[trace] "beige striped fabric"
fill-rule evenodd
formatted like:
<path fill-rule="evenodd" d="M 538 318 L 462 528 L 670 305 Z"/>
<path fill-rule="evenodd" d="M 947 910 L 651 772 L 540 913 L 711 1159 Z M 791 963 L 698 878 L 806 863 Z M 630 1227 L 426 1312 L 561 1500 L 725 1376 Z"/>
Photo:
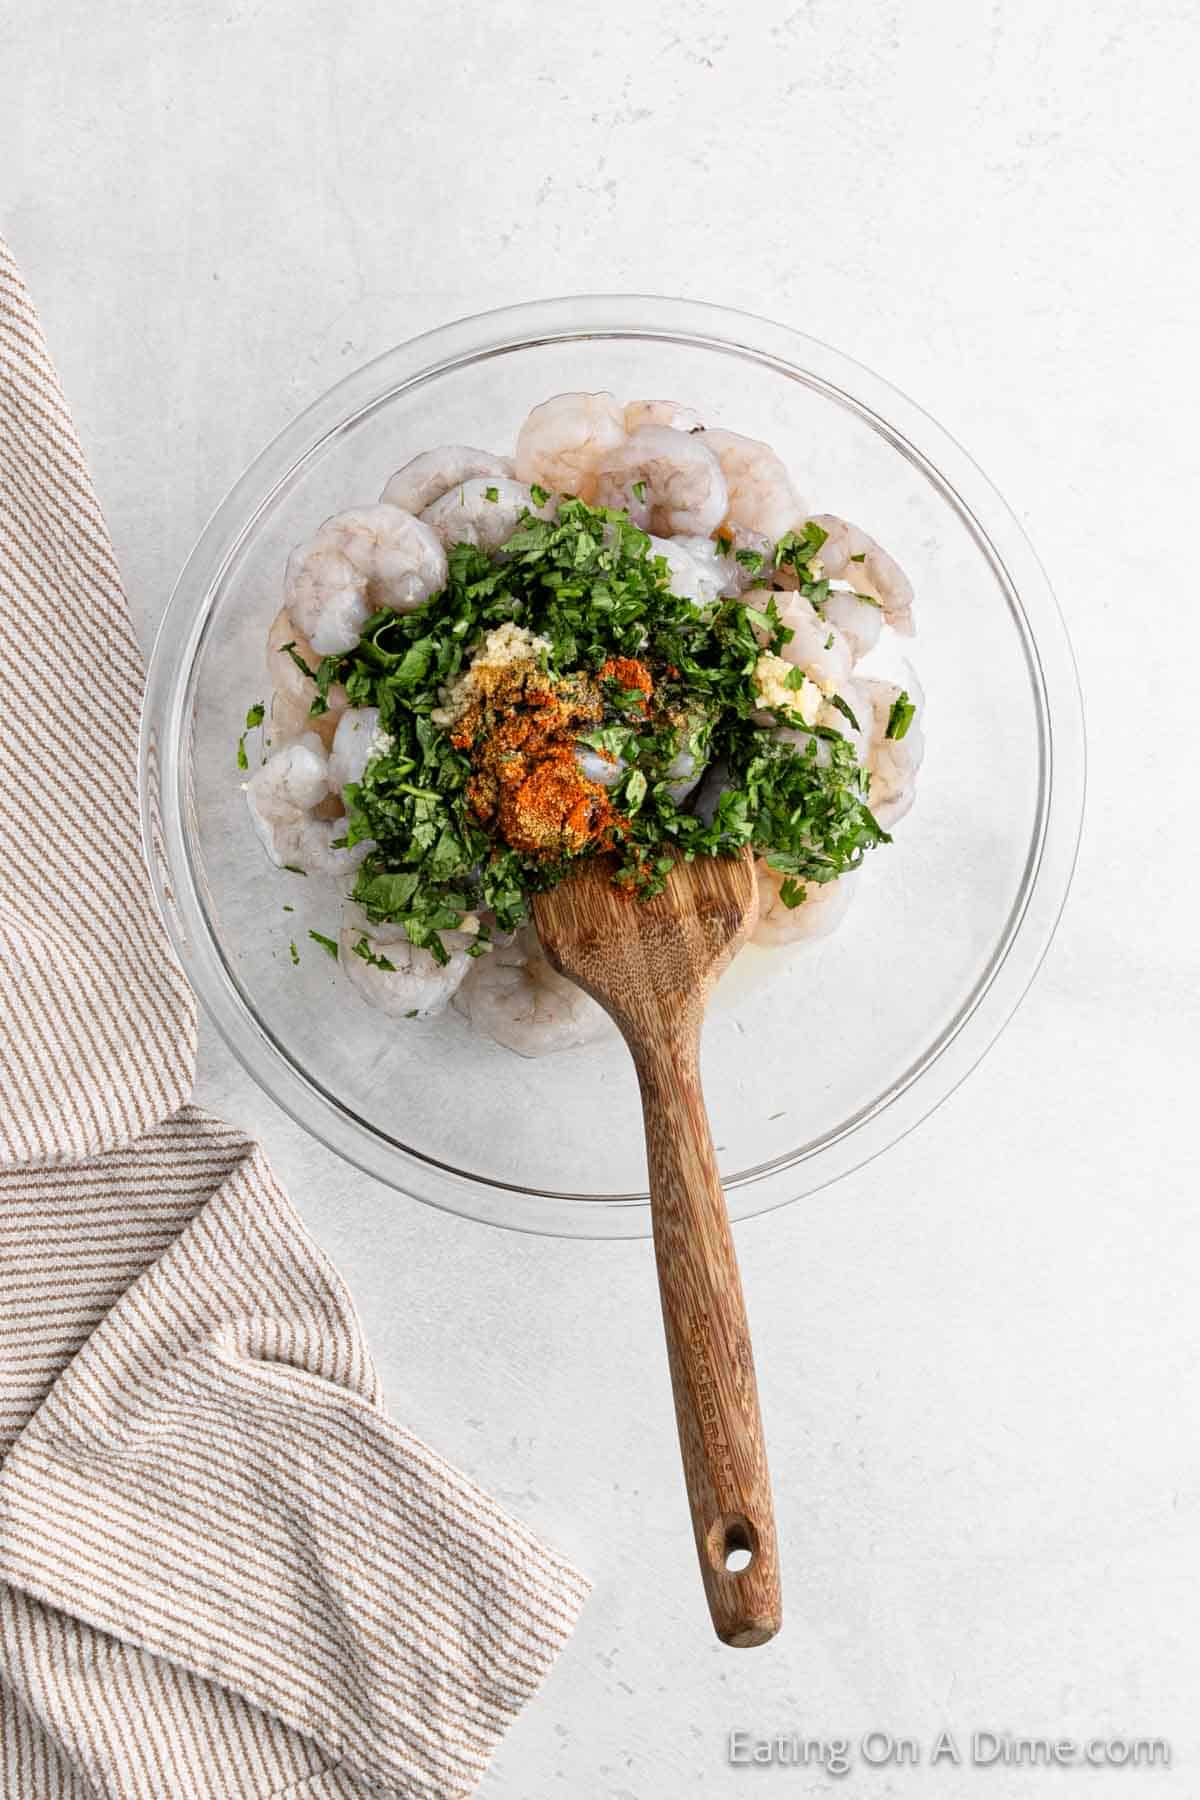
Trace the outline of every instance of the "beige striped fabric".
<path fill-rule="evenodd" d="M 28 295 L 6 247 L 0 242 L 0 1079 L 0 1164 L 71 1159 L 132 1138 L 187 1100 L 192 1080 L 195 1007 L 169 953 L 142 873 L 136 801 L 136 753 L 142 669 L 104 522 Z"/>
<path fill-rule="evenodd" d="M 572 1628 L 587 1583 L 470 1483 L 388 1419 L 351 1300 L 250 1141 L 186 1103 L 193 1061 L 193 1003 L 164 941 L 140 872 L 133 759 L 142 672 L 104 526 L 27 293 L 0 243 L 0 1796 L 12 1800 L 359 1800 L 369 1795 L 452 1797 L 472 1792 L 505 1728 L 532 1694 Z"/>

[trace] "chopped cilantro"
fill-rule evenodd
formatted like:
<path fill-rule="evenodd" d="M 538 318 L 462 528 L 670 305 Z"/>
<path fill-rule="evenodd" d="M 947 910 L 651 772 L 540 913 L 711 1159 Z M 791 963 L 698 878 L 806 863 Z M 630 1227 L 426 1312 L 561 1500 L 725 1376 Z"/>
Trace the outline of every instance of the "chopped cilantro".
<path fill-rule="evenodd" d="M 897 741 L 902 740 L 908 731 L 916 712 L 916 706 L 911 700 L 907 692 L 902 690 L 893 704 L 890 710 L 885 733 L 885 738 Z"/>
<path fill-rule="evenodd" d="M 330 957 L 336 961 L 339 953 L 337 941 L 311 929 L 308 933 L 309 938 L 318 944 Z"/>
<path fill-rule="evenodd" d="M 646 483 L 644 479 L 640 479 L 632 484 L 631 491 L 639 504 L 644 504 L 646 496 Z"/>
<path fill-rule="evenodd" d="M 309 667 L 290 649 L 316 688 L 314 711 L 326 706 L 334 683 L 344 684 L 354 706 L 376 706 L 387 746 L 370 759 L 359 781 L 345 788 L 344 842 L 371 845 L 352 890 L 369 923 L 393 922 L 442 964 L 450 959 L 442 934 L 460 929 L 467 913 L 488 913 L 501 933 L 527 922 L 530 894 L 556 885 L 571 865 L 517 851 L 473 810 L 470 795 L 471 759 L 432 718 L 486 631 L 513 621 L 547 640 L 544 667 L 551 676 L 598 672 L 610 659 L 635 658 L 653 675 L 653 704 L 641 689 L 602 679 L 604 716 L 579 742 L 615 765 L 610 790 L 617 815 L 614 879 L 643 895 L 661 891 L 676 856 L 732 854 L 748 844 L 783 875 L 794 905 L 808 890 L 858 866 L 868 848 L 889 841 L 868 808 L 867 778 L 847 737 L 819 725 L 792 744 L 757 726 L 756 664 L 764 651 L 777 655 L 792 637 L 770 588 L 758 587 L 751 603 L 720 598 L 701 605 L 673 593 L 671 567 L 626 514 L 564 496 L 553 520 L 525 512 L 498 558 L 468 543 L 449 548 L 446 587 L 417 612 L 381 610 L 366 621 L 356 648 Z M 830 588 L 810 567 L 826 535 L 811 523 L 780 541 L 775 560 L 794 569 L 800 591 L 819 612 Z M 702 815 L 672 797 L 685 756 L 698 768 L 721 766 L 724 788 Z M 765 560 L 718 537 L 715 549 L 757 574 Z M 365 933 L 352 953 L 387 968 Z M 312 931 L 310 937 L 336 958 L 337 942 Z M 547 490 L 532 485 L 533 502 L 544 506 Z M 802 687 L 803 671 L 793 669 L 788 685 Z M 486 933 L 467 952 L 484 954 Z"/>
<path fill-rule="evenodd" d="M 851 555 L 848 560 L 855 563 L 862 564 L 866 559 L 866 552 Z"/>
<path fill-rule="evenodd" d="M 529 489 L 535 506 L 539 508 L 544 507 L 549 497 L 549 492 L 539 484 L 533 483 Z"/>
<path fill-rule="evenodd" d="M 852 709 L 841 695 L 835 693 L 829 696 L 829 703 L 846 718 L 855 732 L 860 729 L 857 719 Z"/>
<path fill-rule="evenodd" d="M 396 965 L 385 956 L 372 952 L 368 938 L 363 934 L 353 946 L 353 954 L 372 966 L 388 972 L 395 972 Z"/>
<path fill-rule="evenodd" d="M 295 864 L 288 863 L 281 866 L 285 871 L 305 877 L 307 876 L 307 871 Z"/>
<path fill-rule="evenodd" d="M 300 961 L 300 956 L 298 948 L 294 939 L 290 941 L 289 948 L 292 963 L 297 966 Z"/>
<path fill-rule="evenodd" d="M 262 725 L 265 715 L 265 703 L 259 701 L 250 706 L 245 716 L 245 727 L 238 741 L 236 757 L 237 767 L 241 770 L 248 770 L 249 764 L 246 749 L 246 735 L 252 730 Z"/>
<path fill-rule="evenodd" d="M 484 492 L 484 498 L 489 502 L 494 503 L 498 502 L 499 498 L 498 488 L 494 486 L 488 486 Z"/>

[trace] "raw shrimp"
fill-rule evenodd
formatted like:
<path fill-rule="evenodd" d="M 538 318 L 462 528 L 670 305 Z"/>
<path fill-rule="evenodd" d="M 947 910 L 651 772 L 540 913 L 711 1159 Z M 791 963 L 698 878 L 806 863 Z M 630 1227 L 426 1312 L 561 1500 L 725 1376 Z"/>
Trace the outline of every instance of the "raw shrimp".
<path fill-rule="evenodd" d="M 573 751 L 575 761 L 585 777 L 603 787 L 607 788 L 615 786 L 628 767 L 625 759 L 619 756 L 608 758 L 592 747 L 578 742 Z"/>
<path fill-rule="evenodd" d="M 544 520 L 553 518 L 557 510 L 557 500 L 552 496 L 541 506 L 536 505 L 529 485 L 510 479 L 485 477 L 462 482 L 435 501 L 421 516 L 447 548 L 456 543 L 471 543 L 493 554 L 513 535 L 525 510 Z"/>
<path fill-rule="evenodd" d="M 627 403 L 624 409 L 624 427 L 627 434 L 631 435 L 642 428 L 650 426 L 664 426 L 683 432 L 702 429 L 702 423 L 698 414 L 692 409 L 670 400 L 640 400 Z"/>
<path fill-rule="evenodd" d="M 615 1031 L 603 1009 L 577 986 L 554 970 L 542 951 L 535 930 L 525 926 L 511 943 L 498 945 L 486 956 L 478 959 L 455 995 L 455 1004 L 473 1026 L 503 1046 L 531 1059 L 595 1041 Z"/>
<path fill-rule="evenodd" d="M 871 599 L 865 599 L 846 588 L 832 588 L 821 608 L 822 615 L 830 625 L 836 626 L 848 642 L 855 661 L 859 661 L 873 649 L 879 641 L 883 619 L 881 606 Z"/>
<path fill-rule="evenodd" d="M 374 707 L 349 708 L 340 717 L 333 740 L 329 760 L 330 783 L 340 794 L 347 785 L 360 782 L 371 758 L 391 741 L 379 729 L 379 709 Z"/>
<path fill-rule="evenodd" d="M 306 667 L 315 670 L 321 659 L 308 640 L 296 627 L 284 606 L 275 616 L 268 630 L 266 656 L 267 675 L 276 696 L 286 700 L 288 706 L 278 708 L 280 730 L 293 726 L 298 719 L 307 714 L 317 694 L 316 682 L 305 674 L 284 646 L 289 644 Z M 331 715 L 335 717 L 349 704 L 344 685 L 335 684 L 327 691 L 327 713 L 318 716 L 323 720 Z M 306 728 L 318 729 L 317 719 L 310 726 L 288 731 L 289 736 L 299 735 Z"/>
<path fill-rule="evenodd" d="M 822 617 L 807 597 L 799 593 L 780 593 L 777 597 L 780 620 L 794 635 L 778 652 L 784 660 L 803 669 L 827 694 L 840 689 L 852 672 L 854 657 L 848 640 L 836 625 Z"/>
<path fill-rule="evenodd" d="M 446 584 L 447 566 L 443 545 L 429 525 L 394 505 L 380 503 L 339 513 L 325 522 L 315 537 L 296 549 L 288 562 L 285 604 L 289 615 L 319 656 L 353 650 L 370 615 L 384 606 L 403 613 L 415 610 Z"/>
<path fill-rule="evenodd" d="M 816 719 L 817 725 L 837 731 L 851 744 L 860 763 L 866 766 L 873 735 L 873 707 L 868 685 L 860 680 L 843 681 L 837 694 L 854 716 L 852 721 L 830 698 L 823 703 Z"/>
<path fill-rule="evenodd" d="M 908 813 L 914 801 L 916 777 L 926 751 L 923 731 L 924 694 L 910 669 L 904 685 L 917 710 L 903 738 L 887 739 L 886 730 L 892 708 L 903 690 L 900 684 L 872 679 L 863 683 L 870 700 L 872 711 L 871 740 L 867 760 L 870 782 L 868 803 L 876 819 L 885 830 L 889 830 Z"/>
<path fill-rule="evenodd" d="M 450 960 L 441 965 L 428 949 L 412 945 L 400 924 L 371 924 L 361 909 L 351 902 L 345 907 L 339 939 L 341 967 L 360 999 L 394 1019 L 427 1019 L 444 1011 L 473 964 L 467 952 L 479 927 L 442 932 L 441 938 Z M 379 959 L 374 963 L 356 947 L 364 943 L 369 955 Z"/>
<path fill-rule="evenodd" d="M 310 703 L 306 696 L 298 698 L 292 693 L 276 690 L 272 694 L 268 709 L 268 722 L 265 740 L 267 754 L 274 754 L 285 745 L 310 732 L 316 734 L 326 749 L 331 747 L 339 719 L 342 715 L 331 710 L 314 717 L 310 713 Z"/>
<path fill-rule="evenodd" d="M 853 721 L 829 698 L 823 701 L 813 723 L 819 727 L 835 731 L 849 742 L 859 762 L 865 769 L 874 739 L 874 714 L 871 694 L 867 683 L 846 680 L 839 686 L 838 695 L 853 715 Z M 755 719 L 784 743 L 813 756 L 818 767 L 827 767 L 832 759 L 828 739 L 799 725 L 787 726 L 779 725 L 771 714 L 754 714 Z"/>
<path fill-rule="evenodd" d="M 913 589 L 907 577 L 894 559 L 860 528 L 834 515 L 816 514 L 810 520 L 828 534 L 817 555 L 824 576 L 831 580 L 847 580 L 853 588 L 878 600 L 882 609 L 884 621 L 901 635 L 913 635 Z"/>
<path fill-rule="evenodd" d="M 773 571 L 773 543 L 765 535 L 736 526 L 723 547 L 711 537 L 683 534 L 669 541 L 694 559 L 714 586 L 715 593 L 722 597 L 739 597 L 754 585 L 768 582 Z M 761 561 L 749 566 L 737 558 L 738 550 L 755 553 Z"/>
<path fill-rule="evenodd" d="M 494 479 L 512 477 L 513 464 L 510 458 L 468 446 L 450 445 L 419 454 L 391 476 L 381 495 L 381 501 L 419 515 L 444 495 L 464 482 L 483 477 Z"/>
<path fill-rule="evenodd" d="M 698 786 L 704 771 L 704 763 L 686 743 L 679 749 L 666 769 L 667 792 L 677 805 L 681 805 Z"/>
<path fill-rule="evenodd" d="M 515 453 L 515 472 L 519 481 L 538 484 L 551 492 L 575 495 L 589 501 L 594 497 L 598 461 L 626 439 L 622 408 L 610 392 L 570 393 L 555 396 L 533 408 L 519 431 Z"/>
<path fill-rule="evenodd" d="M 727 430 L 711 429 L 699 433 L 699 442 L 709 448 L 719 462 L 728 490 L 728 518 L 730 522 L 764 534 L 773 541 L 798 525 L 805 513 L 783 462 L 766 444 Z"/>
<path fill-rule="evenodd" d="M 759 896 L 759 912 L 750 942 L 763 947 L 771 948 L 824 937 L 837 928 L 845 914 L 853 897 L 854 871 L 823 884 L 791 877 L 805 888 L 806 898 L 797 907 L 789 908 L 781 897 L 782 884 L 788 877 L 770 868 L 764 858 L 757 858 L 755 864 Z"/>
<path fill-rule="evenodd" d="M 336 846 L 334 840 L 345 834 L 345 820 L 319 816 L 317 809 L 335 797 L 328 753 L 316 733 L 309 733 L 282 748 L 258 769 L 246 784 L 246 797 L 253 824 L 271 860 L 279 867 L 291 865 L 311 874 L 343 875 L 355 869 L 373 847 L 368 840 L 353 847 Z"/>
<path fill-rule="evenodd" d="M 650 535 L 651 551 L 666 560 L 670 572 L 671 592 L 680 598 L 691 600 L 699 605 L 706 605 L 722 597 L 725 571 L 722 565 L 725 560 L 717 554 L 710 538 L 690 537 L 685 539 L 667 538 Z M 712 557 L 694 551 L 693 546 L 704 544 L 713 552 Z"/>
<path fill-rule="evenodd" d="M 706 434 L 684 434 L 665 426 L 647 426 L 604 453 L 596 464 L 596 498 L 601 504 L 626 509 L 635 522 L 665 537 L 683 533 L 707 535 L 724 519 L 728 504 L 728 489 L 717 458 L 703 441 Z M 639 497 L 637 489 L 644 488 L 644 498 Z"/>

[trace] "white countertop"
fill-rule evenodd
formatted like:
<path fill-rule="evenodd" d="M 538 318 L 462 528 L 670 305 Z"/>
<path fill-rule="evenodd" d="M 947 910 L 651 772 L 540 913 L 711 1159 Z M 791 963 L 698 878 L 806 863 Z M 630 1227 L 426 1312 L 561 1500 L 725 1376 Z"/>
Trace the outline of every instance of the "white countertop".
<path fill-rule="evenodd" d="M 514 1237 L 424 1210 L 338 1163 L 283 1117 L 206 1031 L 199 1098 L 259 1134 L 357 1297 L 395 1412 L 573 1557 L 597 1584 L 579 1631 L 484 1783 L 492 1800 L 674 1800 L 682 1794 L 989 1794 L 1200 1793 L 1200 1481 L 1196 1097 L 1200 1016 L 1195 795 L 1196 278 L 1197 26 L 1188 0 L 898 4 L 898 0 L 696 0 L 682 11 L 638 4 L 357 6 L 277 0 L 32 0 L 7 15 L 0 69 L 1 221 L 41 308 L 147 642 L 184 554 L 224 490 L 269 435 L 342 373 L 394 342 L 455 315 L 550 292 L 669 291 L 740 305 L 795 324 L 877 367 L 964 441 L 1017 509 L 1049 569 L 1075 640 L 1091 725 L 1090 810 L 1073 898 L 1043 974 L 995 1050 L 939 1113 L 875 1165 L 808 1202 L 738 1228 L 784 1538 L 787 1629 L 768 1649 L 734 1654 L 710 1642 L 684 1507 L 649 1246 Z M 1171 1774 L 930 1769 L 927 1746 L 941 1726 L 1056 1736 L 1164 1735 L 1175 1747 Z M 922 1740 L 919 1771 L 729 1767 L 727 1732 L 858 1736 L 873 1727 Z"/>

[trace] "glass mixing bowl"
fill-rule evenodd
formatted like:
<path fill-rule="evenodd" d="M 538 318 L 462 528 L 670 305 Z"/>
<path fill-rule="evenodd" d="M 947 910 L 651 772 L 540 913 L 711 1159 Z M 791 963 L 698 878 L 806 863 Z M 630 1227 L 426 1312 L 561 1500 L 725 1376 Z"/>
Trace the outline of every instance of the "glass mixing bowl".
<path fill-rule="evenodd" d="M 963 450 L 921 410 L 860 365 L 787 327 L 706 304 L 632 296 L 544 301 L 461 320 L 390 351 L 335 386 L 258 457 L 222 504 L 188 560 L 166 612 L 150 666 L 142 741 L 143 820 L 156 891 L 178 954 L 205 1007 L 244 1066 L 301 1124 L 353 1162 L 413 1197 L 496 1224 L 564 1235 L 639 1235 L 650 1229 L 638 1100 L 632 1066 L 620 1040 L 528 1062 L 473 1033 L 458 1014 L 404 1026 L 360 1005 L 307 929 L 337 934 L 337 885 L 273 870 L 251 830 L 233 754 L 248 704 L 264 697 L 263 646 L 290 548 L 333 512 L 377 497 L 390 473 L 418 450 L 459 441 L 508 451 L 530 406 L 562 390 L 609 389 L 623 399 L 665 395 L 776 447 L 810 506 L 856 520 L 897 556 L 916 586 L 919 637 L 905 648 L 927 692 L 927 752 L 914 809 L 857 876 L 857 899 L 835 936 L 789 952 L 743 951 L 713 997 L 703 1048 L 707 1099 L 732 1216 L 743 1217 L 800 1197 L 874 1157 L 940 1103 L 1000 1031 L 1044 955 L 1068 889 L 1083 808 L 1084 746 L 1079 692 L 1068 640 L 1045 575 L 1011 512 Z"/>

